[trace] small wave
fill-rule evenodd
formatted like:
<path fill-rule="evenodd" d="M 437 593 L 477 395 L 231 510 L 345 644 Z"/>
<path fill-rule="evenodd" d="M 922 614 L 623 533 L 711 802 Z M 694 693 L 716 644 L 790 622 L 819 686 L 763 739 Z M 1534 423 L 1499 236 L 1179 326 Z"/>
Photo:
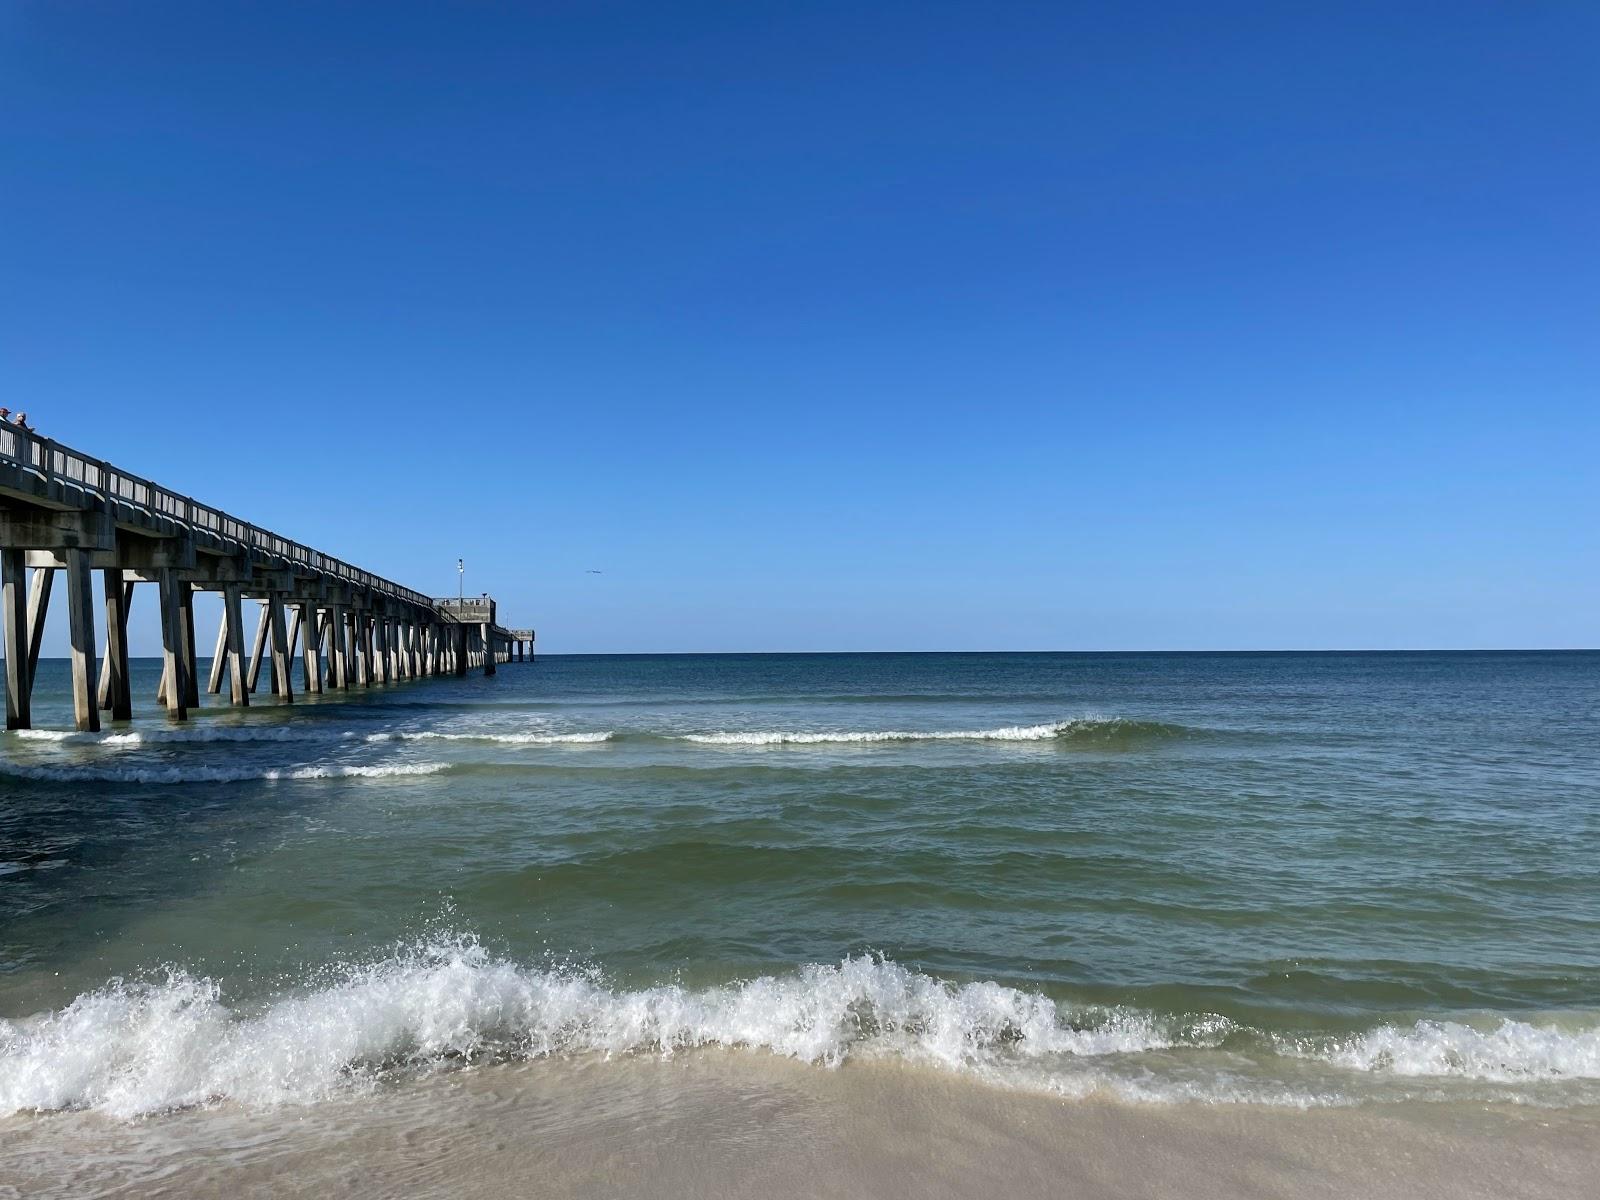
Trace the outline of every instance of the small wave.
<path fill-rule="evenodd" d="M 75 783 L 92 782 L 155 784 L 405 777 L 436 774 L 450 769 L 449 764 L 436 762 L 366 765 L 335 764 L 269 769 L 188 766 L 107 768 L 103 767 L 47 767 L 0 763 L 0 776 L 43 782 Z"/>
<path fill-rule="evenodd" d="M 1563 1029 L 1502 1017 L 1491 1027 L 1483 1028 L 1456 1021 L 1420 1020 L 1408 1028 L 1388 1025 L 1346 1039 L 1280 1039 L 1280 1051 L 1289 1056 L 1315 1059 L 1351 1070 L 1406 1077 L 1463 1078 L 1503 1083 L 1539 1080 L 1600 1078 L 1600 1028 Z"/>
<path fill-rule="evenodd" d="M 371 742 L 439 740 L 467 742 L 483 742 L 513 745 L 583 745 L 603 743 L 614 739 L 615 735 L 612 731 L 583 732 L 560 734 L 519 733 L 509 734 L 479 733 L 458 733 L 427 731 L 411 732 L 389 732 L 366 735 L 364 741 Z"/>
<path fill-rule="evenodd" d="M 808 1062 L 836 1066 L 853 1054 L 893 1054 L 959 1070 L 980 1068 L 998 1050 L 1012 1056 L 1101 1056 L 1168 1046 L 1178 1034 L 1147 1015 L 1111 1009 L 1069 1016 L 1048 998 L 991 982 L 951 985 L 882 960 L 858 956 L 833 965 L 808 965 L 795 974 L 697 990 L 671 985 L 626 992 L 610 989 L 592 972 L 531 970 L 491 956 L 472 940 L 427 946 L 348 973 L 334 985 L 277 1001 L 258 1015 L 239 1017 L 226 1006 L 218 983 L 174 970 L 162 983 L 111 983 L 42 1018 L 0 1023 L 0 1114 L 90 1107 L 123 1119 L 227 1099 L 256 1104 L 314 1101 L 389 1069 L 487 1057 L 533 1058 L 574 1054 L 670 1053 L 700 1046 L 761 1049 Z"/>
<path fill-rule="evenodd" d="M 157 982 L 112 981 L 55 1012 L 0 1023 L 0 1114 L 91 1108 L 122 1119 L 228 1100 L 254 1105 L 316 1101 L 406 1070 L 450 1064 L 592 1054 L 668 1054 L 706 1046 L 760 1050 L 831 1068 L 853 1058 L 896 1058 L 1010 1086 L 1081 1097 L 1098 1093 L 1138 1102 L 1256 1102 L 1296 1106 L 1354 1102 L 1335 1085 L 1312 1093 L 1239 1069 L 1251 1056 L 1314 1058 L 1323 1076 L 1438 1075 L 1473 1081 L 1545 1084 L 1600 1079 L 1600 1027 L 1558 1028 L 1505 1019 L 1492 1029 L 1426 1020 L 1408 1031 L 1385 1026 L 1345 1040 L 1287 1042 L 1213 1014 L 1167 1015 L 1118 1007 L 1072 1005 L 996 982 L 951 983 L 869 955 L 718 986 L 617 989 L 592 970 L 528 968 L 492 955 L 472 938 L 444 937 L 369 964 L 318 974 L 319 985 L 243 1014 L 226 1004 L 220 983 L 175 969 Z M 1186 1054 L 1193 1066 L 1173 1067 Z"/>
<path fill-rule="evenodd" d="M 1151 722 L 1141 722 L 1112 718 L 1087 717 L 1034 725 L 1011 726 L 982 730 L 941 731 L 828 731 L 806 732 L 774 731 L 736 731 L 683 735 L 682 740 L 703 744 L 755 746 L 844 744 L 937 741 L 1061 742 L 1084 745 L 1125 743 L 1136 740 L 1180 736 L 1188 732 L 1181 727 Z"/>
<path fill-rule="evenodd" d="M 13 732 L 19 739 L 59 743 L 100 745 L 114 747 L 138 746 L 147 744 L 276 742 L 281 743 L 326 740 L 329 735 L 304 729 L 279 726 L 197 726 L 192 728 L 99 733 L 47 730 L 18 730 Z"/>

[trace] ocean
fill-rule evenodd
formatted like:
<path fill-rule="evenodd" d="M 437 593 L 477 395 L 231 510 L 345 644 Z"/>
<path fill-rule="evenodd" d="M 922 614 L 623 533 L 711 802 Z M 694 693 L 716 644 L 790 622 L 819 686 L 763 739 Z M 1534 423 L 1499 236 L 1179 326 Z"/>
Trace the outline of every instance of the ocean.
<path fill-rule="evenodd" d="M 85 1137 L 115 1141 L 83 1188 L 136 1178 L 207 1127 L 247 1160 L 252 1129 L 274 1128 L 273 1153 L 363 1109 L 420 1113 L 439 1096 L 593 1090 L 672 1062 L 678 1072 L 774 1072 L 802 1091 L 875 1076 L 1054 1105 L 1246 1113 L 1507 1111 L 1599 1130 L 1600 1015 L 1600 652 L 556 656 L 473 674 L 232 709 L 213 700 L 186 725 L 167 725 L 154 701 L 158 663 L 134 661 L 135 721 L 95 736 L 27 731 L 0 737 L 0 1185 L 10 1141 L 16 1178 L 84 1160 Z M 66 663 L 41 663 L 35 723 L 69 725 Z"/>

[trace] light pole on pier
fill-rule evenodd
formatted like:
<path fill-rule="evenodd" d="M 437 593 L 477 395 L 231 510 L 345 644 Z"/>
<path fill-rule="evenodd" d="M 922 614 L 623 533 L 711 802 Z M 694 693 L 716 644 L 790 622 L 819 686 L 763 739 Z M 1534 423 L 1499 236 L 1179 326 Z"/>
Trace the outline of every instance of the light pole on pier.
<path fill-rule="evenodd" d="M 458 607 L 464 607 L 464 559 L 458 558 Z"/>

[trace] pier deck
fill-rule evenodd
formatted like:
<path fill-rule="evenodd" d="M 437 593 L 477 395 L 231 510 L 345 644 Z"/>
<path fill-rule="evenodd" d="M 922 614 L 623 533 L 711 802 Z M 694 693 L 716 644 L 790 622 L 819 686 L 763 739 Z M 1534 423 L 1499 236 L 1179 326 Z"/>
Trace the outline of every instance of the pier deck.
<path fill-rule="evenodd" d="M 271 691 L 284 703 L 294 700 L 290 667 L 299 646 L 305 691 L 319 693 L 480 669 L 492 676 L 498 664 L 532 658 L 533 631 L 499 626 L 495 601 L 489 596 L 437 600 L 8 423 L 0 423 L 0 601 L 8 729 L 30 728 L 32 687 L 56 572 L 63 572 L 67 597 L 75 720 L 78 730 L 97 731 L 103 709 L 114 719 L 131 718 L 126 623 L 137 583 L 156 585 L 165 660 L 158 700 L 175 721 L 199 704 L 193 598 L 195 591 L 220 592 L 224 606 L 207 690 L 217 695 L 226 675 L 231 703 L 248 706 L 264 660 L 270 664 Z M 93 572 L 101 571 L 105 609 L 105 656 L 97 660 Z M 243 601 L 261 602 L 253 642 L 247 652 Z"/>

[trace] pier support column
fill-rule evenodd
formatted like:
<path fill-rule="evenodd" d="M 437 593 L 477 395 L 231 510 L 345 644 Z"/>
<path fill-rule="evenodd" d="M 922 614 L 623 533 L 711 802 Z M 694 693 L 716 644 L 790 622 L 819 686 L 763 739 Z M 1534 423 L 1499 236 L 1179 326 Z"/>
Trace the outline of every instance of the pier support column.
<path fill-rule="evenodd" d="M 97 732 L 100 727 L 95 675 L 98 662 L 95 647 L 92 570 L 89 550 L 73 547 L 65 551 L 68 601 L 72 687 L 76 729 L 81 732 Z"/>
<path fill-rule="evenodd" d="M 0 605 L 3 609 L 3 650 L 5 659 L 6 729 L 31 729 L 31 679 L 28 667 L 28 617 L 26 551 L 15 549 L 0 550 Z"/>
<path fill-rule="evenodd" d="M 348 657 L 349 651 L 349 632 L 347 616 L 342 607 L 336 606 L 329 611 L 330 643 L 329 656 L 332 686 L 340 690 L 348 690 L 350 677 Z"/>
<path fill-rule="evenodd" d="M 481 626 L 481 635 L 484 645 L 484 674 L 489 677 L 496 674 L 497 667 L 492 628 L 488 623 Z"/>
<path fill-rule="evenodd" d="M 249 706 L 249 685 L 243 641 L 241 592 L 238 585 L 228 585 L 224 588 L 227 634 L 227 652 L 230 680 L 230 699 L 234 706 Z"/>
<path fill-rule="evenodd" d="M 453 627 L 455 633 L 453 651 L 455 658 L 453 665 L 455 674 L 460 677 L 468 672 L 468 628 L 464 625 L 458 624 Z"/>
<path fill-rule="evenodd" d="M 108 592 L 106 596 L 107 630 L 108 649 L 105 656 L 103 656 L 99 678 L 99 706 L 102 711 L 112 710 L 113 706 L 110 674 L 106 659 L 110 654 L 110 642 L 113 631 L 111 617 L 114 608 L 111 602 L 112 598 Z M 123 585 L 121 630 L 125 647 L 128 614 L 135 591 L 135 584 L 131 581 L 126 581 Z M 130 689 L 130 711 L 131 709 L 131 687 Z"/>
<path fill-rule="evenodd" d="M 188 590 L 188 584 L 180 581 L 174 568 L 162 568 L 158 575 L 159 601 L 163 646 L 163 682 L 160 700 L 166 705 L 168 718 L 182 722 L 187 719 L 187 707 L 185 701 L 188 687 L 183 677 L 184 669 L 181 592 Z"/>
<path fill-rule="evenodd" d="M 127 625 L 129 608 L 133 594 L 133 584 L 124 582 L 123 571 L 119 569 L 106 569 L 103 573 L 104 597 L 107 633 L 105 657 L 100 682 L 99 707 L 110 711 L 114 720 L 131 720 L 131 692 L 129 681 L 127 643 Z"/>
<path fill-rule="evenodd" d="M 383 684 L 389 681 L 388 660 L 388 624 L 386 618 L 376 617 L 370 622 L 368 637 L 374 651 L 372 655 L 372 679 L 375 684 Z"/>
<path fill-rule="evenodd" d="M 272 661 L 274 690 L 279 701 L 292 704 L 293 694 L 291 675 L 292 639 L 286 628 L 283 598 L 274 592 L 268 598 L 265 610 L 268 614 L 272 647 Z"/>
<path fill-rule="evenodd" d="M 187 581 L 179 584 L 178 595 L 181 623 L 184 693 L 182 699 L 186 708 L 199 708 L 197 653 L 193 605 L 193 588 Z"/>
<path fill-rule="evenodd" d="M 321 663 L 321 633 L 314 604 L 309 601 L 301 601 L 298 607 L 303 653 L 304 688 L 308 694 L 321 694 L 323 690 Z"/>
<path fill-rule="evenodd" d="M 357 632 L 357 614 L 350 610 L 344 610 L 341 643 L 343 654 L 343 687 L 347 690 L 358 686 L 360 661 L 360 647 Z"/>
<path fill-rule="evenodd" d="M 356 669 L 356 681 L 359 686 L 365 688 L 371 686 L 371 668 L 372 652 L 370 619 L 366 613 L 356 610 L 351 613 L 353 657 Z"/>

